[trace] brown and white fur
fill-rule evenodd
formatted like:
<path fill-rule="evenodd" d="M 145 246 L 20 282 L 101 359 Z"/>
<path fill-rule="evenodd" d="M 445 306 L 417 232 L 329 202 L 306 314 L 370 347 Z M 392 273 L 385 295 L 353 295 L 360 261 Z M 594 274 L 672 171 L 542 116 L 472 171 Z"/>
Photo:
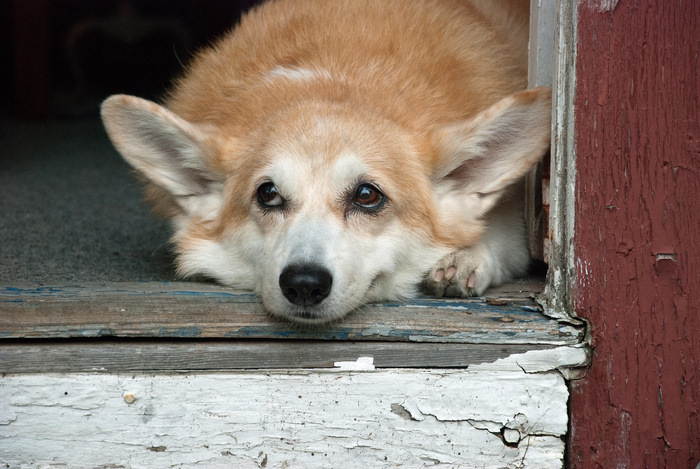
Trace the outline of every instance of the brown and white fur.
<path fill-rule="evenodd" d="M 319 323 L 335 320 L 365 303 L 410 297 L 422 286 L 436 295 L 480 295 L 486 288 L 525 273 L 529 262 L 521 206 L 521 179 L 548 148 L 550 133 L 550 89 L 526 90 L 528 2 L 475 0 L 273 0 L 251 11 L 230 34 L 198 55 L 162 105 L 131 96 L 113 95 L 101 106 L 104 124 L 117 150 L 149 183 L 148 193 L 159 211 L 172 219 L 178 271 L 182 276 L 203 275 L 232 286 L 258 292 L 268 313 L 298 322 Z"/>

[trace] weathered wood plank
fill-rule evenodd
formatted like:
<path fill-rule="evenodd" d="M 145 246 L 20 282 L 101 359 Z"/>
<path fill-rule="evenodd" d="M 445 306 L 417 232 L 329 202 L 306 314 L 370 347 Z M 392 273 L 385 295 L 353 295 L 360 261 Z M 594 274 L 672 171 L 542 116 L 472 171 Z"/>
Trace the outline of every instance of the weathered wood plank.
<path fill-rule="evenodd" d="M 466 368 L 471 365 L 494 361 L 508 356 L 533 350 L 549 350 L 552 346 L 542 345 L 442 344 L 435 343 L 320 341 L 220 340 L 154 341 L 101 339 L 93 341 L 42 341 L 0 342 L 0 373 L 109 372 L 189 372 L 252 369 L 309 368 L 332 368 L 337 361 L 355 361 L 360 357 L 372 357 L 375 368 Z"/>
<path fill-rule="evenodd" d="M 552 86 L 555 37 L 556 15 L 556 3 L 550 0 L 532 0 L 530 7 L 530 31 L 528 77 L 528 87 L 532 88 L 540 86 Z M 543 195 L 543 181 L 546 189 L 549 182 L 549 164 L 550 156 L 548 153 L 525 178 L 524 212 L 530 252 L 533 258 L 546 261 L 544 254 L 544 242 L 548 235 L 548 222 L 547 218 L 549 199 Z"/>
<path fill-rule="evenodd" d="M 0 380 L 0 463 L 9 467 L 89 467 L 208 468 L 421 467 L 425 466 L 487 468 L 562 468 L 564 453 L 563 437 L 567 430 L 567 385 L 559 373 L 538 368 L 535 375 L 527 372 L 514 359 L 468 370 L 419 371 L 377 370 L 368 372 L 289 370 L 176 375 L 108 374 L 37 374 L 7 375 Z M 554 360 L 549 369 L 558 366 L 562 360 Z"/>
<path fill-rule="evenodd" d="M 17 284 L 0 286 L 0 338 L 69 338 L 102 337 L 213 338 L 265 339 L 269 338 L 373 340 L 432 342 L 535 344 L 561 345 L 579 343 L 583 329 L 549 319 L 541 313 L 536 303 L 522 292 L 489 298 L 457 299 L 420 298 L 404 303 L 388 303 L 367 305 L 337 324 L 312 329 L 272 320 L 263 310 L 261 302 L 254 295 L 204 283 L 128 283 L 94 284 L 85 283 L 80 285 L 55 285 Z"/>
<path fill-rule="evenodd" d="M 575 141 L 574 96 L 576 85 L 576 76 L 574 72 L 577 58 L 576 25 L 576 14 L 578 2 L 563 0 L 556 0 L 555 56 L 553 83 L 553 98 L 552 141 L 549 186 L 543 193 L 543 198 L 549 196 L 548 234 L 544 247 L 544 258 L 548 263 L 547 284 L 543 300 L 549 316 L 566 320 L 572 316 L 572 297 L 571 290 L 574 283 L 574 265 L 573 238 L 575 234 L 574 225 L 574 204 L 578 195 L 575 183 Z"/>

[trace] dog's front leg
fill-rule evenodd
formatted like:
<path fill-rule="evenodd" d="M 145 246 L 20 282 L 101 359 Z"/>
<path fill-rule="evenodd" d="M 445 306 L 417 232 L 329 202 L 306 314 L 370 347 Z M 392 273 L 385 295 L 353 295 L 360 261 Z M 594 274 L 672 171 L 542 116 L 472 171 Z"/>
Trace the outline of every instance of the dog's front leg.
<path fill-rule="evenodd" d="M 422 286 L 428 293 L 437 296 L 466 297 L 471 296 L 481 296 L 487 288 L 501 284 L 526 273 L 530 262 L 520 200 L 516 196 L 511 195 L 492 212 L 486 230 L 478 242 L 472 246 L 458 249 L 439 260 L 435 266 L 429 271 L 424 280 Z M 512 194 L 520 194 L 519 185 Z"/>

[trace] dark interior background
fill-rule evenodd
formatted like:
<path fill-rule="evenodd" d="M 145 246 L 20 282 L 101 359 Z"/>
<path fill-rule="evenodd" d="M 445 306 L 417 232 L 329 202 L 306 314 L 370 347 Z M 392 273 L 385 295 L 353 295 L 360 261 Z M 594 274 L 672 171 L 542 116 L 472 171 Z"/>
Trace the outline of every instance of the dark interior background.
<path fill-rule="evenodd" d="M 228 31 L 250 7 L 259 2 L 255 0 L 0 0 L 0 229 L 0 282 L 167 281 L 175 279 L 169 225 L 152 217 L 142 199 L 140 185 L 110 143 L 99 120 L 99 103 L 110 94 L 125 93 L 157 100 L 194 53 Z"/>
<path fill-rule="evenodd" d="M 260 0 L 0 0 L 0 68 L 0 109 L 5 115 L 34 118 L 70 118 L 95 116 L 95 103 L 105 96 L 115 93 L 127 93 L 156 99 L 195 51 L 208 44 L 227 31 L 238 21 L 241 15 Z"/>

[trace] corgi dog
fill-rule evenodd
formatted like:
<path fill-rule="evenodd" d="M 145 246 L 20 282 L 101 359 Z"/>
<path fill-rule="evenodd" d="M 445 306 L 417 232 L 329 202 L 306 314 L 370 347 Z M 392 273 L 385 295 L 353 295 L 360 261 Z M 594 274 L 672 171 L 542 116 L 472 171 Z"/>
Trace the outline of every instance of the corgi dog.
<path fill-rule="evenodd" d="M 522 178 L 545 153 L 550 141 L 551 89 L 527 89 L 528 2 L 474 0 L 271 0 L 251 10 L 229 34 L 198 54 L 161 104 L 122 94 L 109 97 L 100 108 L 104 124 L 116 149 L 147 183 L 147 195 L 158 212 L 171 219 L 178 274 L 182 276 L 204 276 L 229 286 L 256 291 L 269 314 L 308 325 L 335 321 L 366 303 L 408 298 L 423 290 L 436 296 L 480 296 L 486 288 L 525 273 L 529 262 L 522 208 Z"/>

